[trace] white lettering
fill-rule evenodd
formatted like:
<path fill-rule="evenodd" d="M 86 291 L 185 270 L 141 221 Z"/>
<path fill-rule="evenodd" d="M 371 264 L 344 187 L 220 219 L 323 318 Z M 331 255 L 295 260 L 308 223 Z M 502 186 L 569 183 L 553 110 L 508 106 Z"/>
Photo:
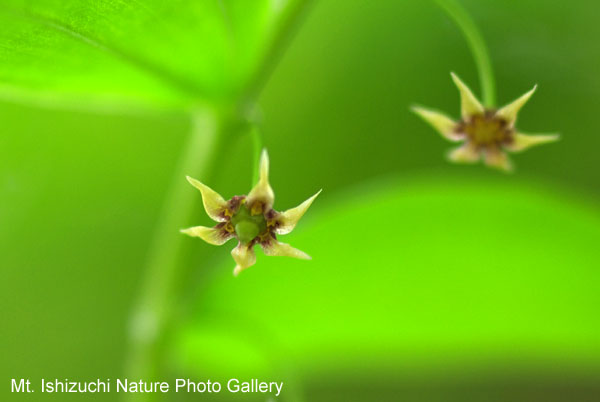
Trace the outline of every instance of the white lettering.
<path fill-rule="evenodd" d="M 18 384 L 16 379 L 11 379 L 11 392 L 25 392 L 27 388 L 27 392 L 29 392 L 29 386 L 30 382 L 29 380 L 25 381 L 24 379 L 21 379 Z"/>
<path fill-rule="evenodd" d="M 169 391 L 169 384 L 165 382 L 147 382 L 140 380 L 137 382 L 130 381 L 126 379 L 123 381 L 117 378 L 117 392 L 147 393 L 153 393 L 160 392 L 165 393 Z"/>
<path fill-rule="evenodd" d="M 188 379 L 176 379 L 176 392 L 179 392 L 180 388 L 184 388 L 185 386 L 185 391 L 189 393 L 191 392 L 196 393 L 206 393 L 204 392 L 213 393 L 219 393 L 221 390 L 221 384 L 218 382 L 211 382 L 209 379 L 205 382 L 200 382 L 196 383 Z"/>
<path fill-rule="evenodd" d="M 239 392 L 239 381 L 236 379 L 230 379 L 227 384 L 227 389 L 228 387 L 229 392 L 235 393 Z"/>
<path fill-rule="evenodd" d="M 279 383 L 272 383 L 275 387 L 277 390 L 277 394 L 276 392 L 275 396 L 279 396 L 281 391 L 283 387 L 283 382 Z"/>

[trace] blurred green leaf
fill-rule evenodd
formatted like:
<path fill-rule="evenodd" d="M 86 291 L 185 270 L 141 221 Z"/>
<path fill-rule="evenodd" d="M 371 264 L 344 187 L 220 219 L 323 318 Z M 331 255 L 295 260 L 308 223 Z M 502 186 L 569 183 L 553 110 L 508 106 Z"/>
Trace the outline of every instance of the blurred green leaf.
<path fill-rule="evenodd" d="M 169 1 L 147 0 L 68 1 L 56 0 L 4 0 L 0 7 L 0 96 L 12 100 L 81 101 L 130 100 L 181 106 L 199 100 L 218 100 L 238 95 L 259 75 L 260 69 L 287 22 L 300 7 L 302 0 L 177 0 Z"/>
<path fill-rule="evenodd" d="M 281 239 L 313 255 L 310 262 L 259 255 L 258 264 L 234 279 L 231 274 L 234 263 L 228 258 L 201 281 L 197 311 L 182 333 L 181 354 L 187 368 L 203 375 L 219 373 L 226 376 L 235 368 L 247 375 L 264 373 L 263 359 L 295 366 L 303 375 L 314 377 L 318 372 L 359 367 L 370 361 L 373 367 L 434 367 L 451 358 L 480 362 L 488 357 L 526 359 L 559 359 L 568 356 L 569 362 L 577 364 L 599 356 L 600 323 L 597 318 L 600 278 L 599 261 L 600 213 L 569 195 L 491 179 L 459 182 L 448 178 L 397 182 L 360 188 L 323 207 L 326 196 L 314 205 L 295 232 Z M 218 334 L 228 334 L 232 341 L 214 342 Z M 239 348 L 239 353 L 226 353 L 231 347 Z M 264 359 L 255 358 L 260 350 Z"/>

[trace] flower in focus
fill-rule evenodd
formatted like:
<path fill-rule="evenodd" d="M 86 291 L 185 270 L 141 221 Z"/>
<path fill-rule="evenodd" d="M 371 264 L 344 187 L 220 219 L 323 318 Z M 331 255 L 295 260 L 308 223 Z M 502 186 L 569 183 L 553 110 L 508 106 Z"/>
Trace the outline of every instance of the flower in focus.
<path fill-rule="evenodd" d="M 450 151 L 448 157 L 451 161 L 459 163 L 476 163 L 483 157 L 486 165 L 506 171 L 512 171 L 512 165 L 505 151 L 514 152 L 519 152 L 536 145 L 555 141 L 560 137 L 556 134 L 534 135 L 529 135 L 519 132 L 515 127 L 518 112 L 535 92 L 537 86 L 511 103 L 499 109 L 485 108 L 466 85 L 455 74 L 451 73 L 452 78 L 460 93 L 461 101 L 461 120 L 457 122 L 440 112 L 417 106 L 411 109 L 439 132 L 446 139 L 456 142 L 465 142 L 460 146 Z"/>
<path fill-rule="evenodd" d="M 181 230 L 181 232 L 194 237 L 199 237 L 208 243 L 215 245 L 221 245 L 233 238 L 238 239 L 238 244 L 231 253 L 236 263 L 234 272 L 236 276 L 243 270 L 255 264 L 256 258 L 254 251 L 254 245 L 259 244 L 267 256 L 288 256 L 303 259 L 310 259 L 310 256 L 303 252 L 277 240 L 277 235 L 284 235 L 290 233 L 318 195 L 320 191 L 296 207 L 283 212 L 278 212 L 273 209 L 274 194 L 268 180 L 269 168 L 269 160 L 266 150 L 262 151 L 260 162 L 260 177 L 258 182 L 247 196 L 235 196 L 227 201 L 216 192 L 202 183 L 188 176 L 187 180 L 201 192 L 204 206 L 209 217 L 219 223 L 213 227 L 198 226 Z"/>

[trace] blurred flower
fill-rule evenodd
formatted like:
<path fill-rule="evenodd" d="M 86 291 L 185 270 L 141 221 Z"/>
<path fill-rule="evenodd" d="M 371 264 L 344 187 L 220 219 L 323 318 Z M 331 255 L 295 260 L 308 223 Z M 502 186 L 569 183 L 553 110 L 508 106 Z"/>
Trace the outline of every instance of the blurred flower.
<path fill-rule="evenodd" d="M 254 251 L 254 246 L 259 243 L 265 254 L 271 256 L 288 256 L 303 259 L 310 259 L 310 256 L 303 252 L 277 240 L 276 235 L 284 235 L 290 233 L 318 195 L 320 191 L 296 207 L 283 212 L 278 212 L 273 209 L 274 194 L 268 180 L 269 162 L 267 151 L 263 150 L 260 161 L 260 177 L 258 182 L 247 196 L 235 196 L 227 202 L 212 189 L 191 177 L 187 177 L 188 181 L 201 192 L 205 209 L 210 218 L 220 223 L 213 227 L 196 226 L 180 231 L 193 237 L 199 237 L 208 243 L 215 245 L 222 245 L 232 238 L 237 238 L 238 244 L 231 253 L 236 263 L 234 275 L 255 264 L 256 258 Z"/>
<path fill-rule="evenodd" d="M 505 151 L 519 152 L 536 145 L 555 141 L 560 137 L 556 134 L 536 135 L 527 135 L 516 130 L 515 124 L 519 110 L 529 99 L 535 91 L 536 87 L 509 104 L 499 109 L 486 109 L 456 74 L 451 73 L 452 78 L 459 90 L 461 98 L 461 120 L 457 122 L 438 111 L 416 106 L 411 109 L 432 126 L 445 138 L 451 141 L 457 142 L 464 141 L 463 145 L 450 151 L 448 157 L 451 161 L 461 163 L 475 163 L 483 156 L 486 165 L 506 171 L 512 171 L 512 165 Z"/>

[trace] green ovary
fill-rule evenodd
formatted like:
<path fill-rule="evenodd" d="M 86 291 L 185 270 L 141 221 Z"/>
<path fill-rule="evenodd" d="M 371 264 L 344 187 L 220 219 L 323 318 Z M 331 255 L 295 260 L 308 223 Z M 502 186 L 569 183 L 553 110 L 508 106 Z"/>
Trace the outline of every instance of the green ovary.
<path fill-rule="evenodd" d="M 238 239 L 245 244 L 250 242 L 257 236 L 265 231 L 267 226 L 265 218 L 262 214 L 252 216 L 246 205 L 242 205 L 236 214 L 231 218 L 231 222 L 234 226 Z"/>

